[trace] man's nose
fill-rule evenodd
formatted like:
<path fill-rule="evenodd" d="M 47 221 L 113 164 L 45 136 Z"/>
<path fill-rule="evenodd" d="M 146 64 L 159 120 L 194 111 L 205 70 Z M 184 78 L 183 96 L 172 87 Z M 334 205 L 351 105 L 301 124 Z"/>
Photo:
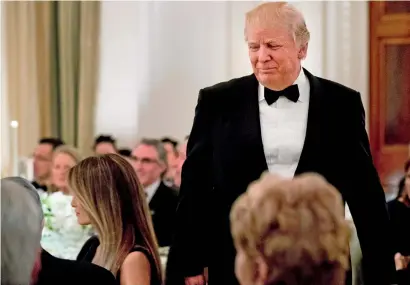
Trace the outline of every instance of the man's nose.
<path fill-rule="evenodd" d="M 135 161 L 135 168 L 137 171 L 142 169 L 143 168 L 143 164 L 139 161 Z"/>
<path fill-rule="evenodd" d="M 259 49 L 258 54 L 258 61 L 261 62 L 265 62 L 270 60 L 271 59 L 271 55 L 270 57 L 268 50 L 265 46 L 262 45 Z"/>

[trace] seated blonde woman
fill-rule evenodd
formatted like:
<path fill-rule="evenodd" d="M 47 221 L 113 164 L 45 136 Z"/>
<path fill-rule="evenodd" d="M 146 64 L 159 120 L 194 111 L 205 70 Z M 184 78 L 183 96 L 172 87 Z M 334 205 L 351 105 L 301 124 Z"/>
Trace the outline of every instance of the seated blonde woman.
<path fill-rule="evenodd" d="M 68 175 L 68 171 L 74 166 L 81 161 L 82 158 L 78 150 L 68 145 L 63 145 L 56 148 L 53 154 L 52 163 L 51 179 L 54 191 L 59 191 L 66 195 L 70 195 L 67 182 Z"/>
<path fill-rule="evenodd" d="M 162 272 L 158 249 L 150 214 L 144 191 L 132 166 L 122 156 L 115 154 L 107 154 L 102 156 L 86 158 L 69 171 L 69 186 L 73 193 L 72 205 L 75 209 L 77 216 L 78 223 L 82 225 L 92 225 L 98 234 L 85 243 L 77 258 L 80 261 L 91 262 L 107 269 L 115 276 L 118 285 L 162 285 Z"/>
<path fill-rule="evenodd" d="M 74 259 L 77 255 L 83 244 L 91 235 L 92 231 L 91 227 L 86 227 L 80 226 L 77 222 L 76 215 L 71 206 L 72 197 L 68 187 L 68 173 L 70 169 L 80 162 L 82 158 L 77 149 L 68 145 L 61 145 L 54 150 L 52 158 L 51 179 L 52 185 L 48 188 L 50 193 L 41 193 L 40 196 L 43 203 L 43 210 L 46 214 L 45 225 L 42 237 L 42 244 L 44 248 L 57 257 L 68 259 Z"/>
<path fill-rule="evenodd" d="M 344 285 L 346 272 L 349 262 L 349 227 L 344 217 L 344 211 L 341 197 L 338 191 L 320 176 L 315 174 L 305 174 L 291 180 L 286 180 L 267 174 L 258 181 L 250 185 L 247 191 L 236 200 L 231 211 L 231 229 L 237 251 L 235 267 L 235 273 L 241 285 Z"/>

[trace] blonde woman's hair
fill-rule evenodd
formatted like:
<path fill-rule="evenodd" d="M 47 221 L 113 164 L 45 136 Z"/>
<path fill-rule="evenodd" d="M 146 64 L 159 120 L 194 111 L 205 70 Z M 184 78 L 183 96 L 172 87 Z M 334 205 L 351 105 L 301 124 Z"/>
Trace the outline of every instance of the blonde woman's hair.
<path fill-rule="evenodd" d="M 79 151 L 75 148 L 71 146 L 67 145 L 61 145 L 57 147 L 53 152 L 52 160 L 59 154 L 65 154 L 71 157 L 75 162 L 75 164 L 78 164 L 82 159 L 83 158 Z M 47 189 L 49 190 L 46 190 L 50 193 L 52 193 L 60 191 L 62 189 L 58 189 L 54 184 L 51 184 Z"/>
<path fill-rule="evenodd" d="M 308 285 L 327 285 L 344 284 L 345 273 L 349 265 L 349 246 L 350 230 L 347 222 L 344 217 L 344 209 L 341 197 L 338 191 L 323 178 L 316 174 L 305 174 L 297 177 L 292 180 L 286 180 L 272 175 L 266 174 L 258 181 L 251 184 L 246 193 L 242 194 L 235 202 L 230 214 L 232 234 L 236 248 L 244 253 L 251 262 L 259 258 L 263 260 L 268 269 L 266 284 Z"/>
<path fill-rule="evenodd" d="M 158 275 L 159 281 L 163 280 L 160 260 L 157 247 L 158 247 L 154 232 L 150 214 L 143 189 L 132 166 L 118 154 L 107 154 L 100 156 L 86 158 L 69 171 L 69 186 L 80 203 L 89 216 L 92 224 L 99 235 L 100 247 L 94 259 L 96 264 L 109 270 L 116 276 L 122 264 L 126 257 L 136 245 L 144 247 L 149 251 L 150 257 L 156 268 L 151 268 L 151 272 Z"/>
<path fill-rule="evenodd" d="M 296 43 L 300 44 L 302 46 L 307 45 L 310 39 L 310 34 L 305 22 L 303 15 L 291 4 L 284 2 L 268 2 L 258 6 L 246 14 L 245 29 L 245 40 L 247 40 L 247 32 L 250 26 L 257 26 L 263 28 L 272 28 L 280 25 L 284 25 L 288 29 Z"/>
<path fill-rule="evenodd" d="M 67 145 L 62 145 L 58 147 L 53 151 L 53 158 L 59 154 L 62 153 L 70 156 L 75 162 L 77 164 L 82 160 L 82 156 L 79 151 L 75 148 L 71 146 Z"/>

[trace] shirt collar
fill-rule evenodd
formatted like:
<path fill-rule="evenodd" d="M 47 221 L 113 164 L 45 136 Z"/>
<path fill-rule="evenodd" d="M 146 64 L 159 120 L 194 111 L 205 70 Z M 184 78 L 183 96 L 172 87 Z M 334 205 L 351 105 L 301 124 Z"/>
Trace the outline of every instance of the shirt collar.
<path fill-rule="evenodd" d="M 306 102 L 308 98 L 306 97 L 310 94 L 306 94 L 306 92 L 302 92 L 302 90 L 304 90 L 306 85 L 309 84 L 308 81 L 308 80 L 304 72 L 302 66 L 301 69 L 297 78 L 292 85 L 296 84 L 297 85 L 298 85 L 300 95 L 299 96 L 298 102 Z M 260 82 L 259 84 L 259 96 L 258 94 L 259 102 L 265 100 L 264 95 L 264 87 Z"/>
<path fill-rule="evenodd" d="M 157 190 L 161 182 L 161 180 L 158 180 L 156 181 L 150 185 L 145 187 L 144 190 L 147 196 L 147 202 L 149 203 Z"/>

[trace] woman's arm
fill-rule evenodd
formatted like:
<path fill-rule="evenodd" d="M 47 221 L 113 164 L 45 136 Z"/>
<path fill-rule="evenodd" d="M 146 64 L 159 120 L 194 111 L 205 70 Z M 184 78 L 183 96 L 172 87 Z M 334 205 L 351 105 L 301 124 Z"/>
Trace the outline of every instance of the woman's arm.
<path fill-rule="evenodd" d="M 140 252 L 131 252 L 125 259 L 121 267 L 120 274 L 121 285 L 150 285 L 151 275 L 151 271 L 150 264 L 147 258 L 144 253 Z"/>

